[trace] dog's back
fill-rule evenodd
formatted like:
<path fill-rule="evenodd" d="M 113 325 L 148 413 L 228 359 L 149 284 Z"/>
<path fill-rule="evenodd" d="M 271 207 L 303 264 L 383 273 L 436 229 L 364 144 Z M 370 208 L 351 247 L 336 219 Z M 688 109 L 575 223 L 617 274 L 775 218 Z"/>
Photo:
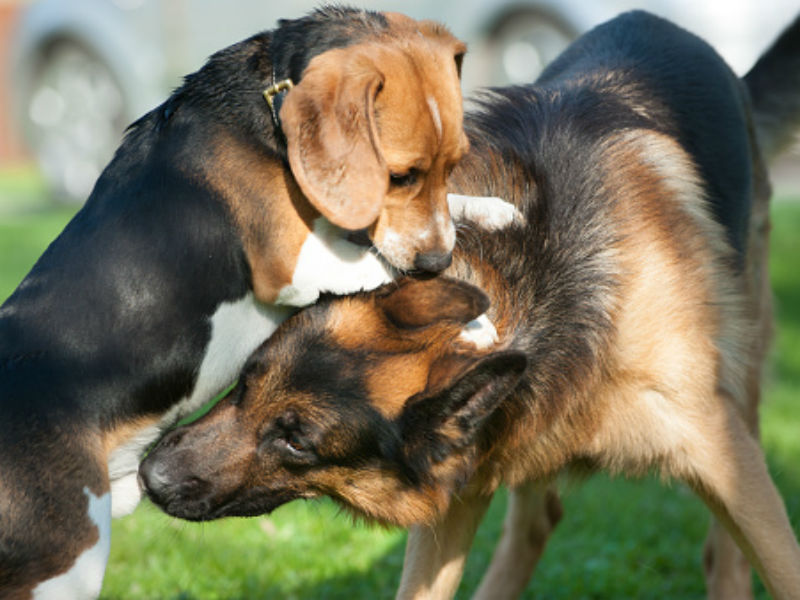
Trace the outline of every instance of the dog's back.
<path fill-rule="evenodd" d="M 472 119 L 474 145 L 487 136 L 506 151 L 520 155 L 518 163 L 534 174 L 565 172 L 565 179 L 581 175 L 579 167 L 593 149 L 613 135 L 632 129 L 652 130 L 673 137 L 689 155 L 701 175 L 705 193 L 717 219 L 726 227 L 730 244 L 741 253 L 746 242 L 752 177 L 751 167 L 754 151 L 745 124 L 748 112 L 747 97 L 739 80 L 712 47 L 696 36 L 646 12 L 633 11 L 600 26 L 580 38 L 546 68 L 534 86 L 498 90 L 486 104 L 498 107 Z M 551 164 L 538 166 L 545 159 Z M 558 189 L 567 181 L 558 181 Z"/>

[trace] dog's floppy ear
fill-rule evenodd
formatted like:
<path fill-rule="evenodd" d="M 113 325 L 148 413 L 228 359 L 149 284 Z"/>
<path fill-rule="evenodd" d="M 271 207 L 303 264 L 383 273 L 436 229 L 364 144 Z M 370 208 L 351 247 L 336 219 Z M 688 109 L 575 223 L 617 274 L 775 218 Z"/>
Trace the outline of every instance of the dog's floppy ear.
<path fill-rule="evenodd" d="M 385 292 L 376 295 L 375 302 L 392 324 L 401 329 L 413 329 L 426 327 L 441 321 L 448 321 L 465 324 L 483 314 L 489 308 L 489 299 L 480 289 L 465 282 L 445 277 L 437 277 L 428 279 L 420 279 L 406 278 L 388 286 Z"/>
<path fill-rule="evenodd" d="M 424 392 L 408 400 L 400 416 L 400 426 L 404 447 L 404 454 L 410 471 L 423 478 L 432 463 L 441 462 L 453 452 L 475 443 L 477 434 L 488 419 L 515 388 L 528 364 L 524 353 L 514 350 L 505 350 L 476 359 L 452 363 L 454 374 L 449 384 L 433 393 Z"/>
<path fill-rule="evenodd" d="M 374 104 L 383 84 L 383 76 L 371 61 L 364 57 L 354 60 L 345 60 L 344 50 L 336 49 L 324 53 L 311 60 L 300 81 L 287 95 L 280 110 L 280 119 L 286 140 L 290 167 L 299 186 L 312 205 L 335 225 L 352 230 L 366 228 L 377 219 L 388 189 L 389 177 L 388 168 L 380 150 Z"/>

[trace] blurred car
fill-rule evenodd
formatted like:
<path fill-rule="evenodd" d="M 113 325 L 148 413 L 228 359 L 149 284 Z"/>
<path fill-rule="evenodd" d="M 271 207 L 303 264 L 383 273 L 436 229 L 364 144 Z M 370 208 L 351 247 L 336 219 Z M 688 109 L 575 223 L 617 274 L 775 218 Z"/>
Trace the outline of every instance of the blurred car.
<path fill-rule="evenodd" d="M 319 0 L 294 0 L 290 2 L 240 0 L 38 0 L 24 7 L 12 45 L 12 95 L 15 123 L 50 184 L 56 198 L 69 201 L 83 201 L 118 144 L 125 126 L 163 101 L 184 75 L 197 69 L 211 53 L 258 31 L 274 28 L 278 19 L 298 17 L 319 5 Z M 375 10 L 399 10 L 415 18 L 431 18 L 445 23 L 471 48 L 464 67 L 464 88 L 467 93 L 479 86 L 529 82 L 576 36 L 621 11 L 640 6 L 675 21 L 709 40 L 741 72 L 800 9 L 800 1 L 772 0 L 769 12 L 752 0 L 720 0 L 701 2 L 682 0 L 635 2 L 624 0 L 408 0 L 366 0 L 358 4 Z"/>

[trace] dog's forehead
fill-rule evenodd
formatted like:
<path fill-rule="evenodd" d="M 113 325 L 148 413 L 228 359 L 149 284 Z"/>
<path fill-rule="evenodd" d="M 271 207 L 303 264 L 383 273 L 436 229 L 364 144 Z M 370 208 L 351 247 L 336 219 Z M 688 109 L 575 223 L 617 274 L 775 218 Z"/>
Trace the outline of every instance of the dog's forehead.
<path fill-rule="evenodd" d="M 337 300 L 330 308 L 328 326 L 327 343 L 338 348 L 339 356 L 353 364 L 345 367 L 343 374 L 350 368 L 357 370 L 361 396 L 378 412 L 388 418 L 396 417 L 408 399 L 427 388 L 432 364 L 450 350 L 460 330 L 460 325 L 448 321 L 425 327 L 405 327 L 394 325 L 378 306 L 374 295 Z M 353 387 L 352 381 L 343 387 Z M 345 383 L 340 374 L 339 384 Z"/>
<path fill-rule="evenodd" d="M 405 328 L 394 325 L 379 306 L 374 295 L 366 294 L 350 297 L 323 300 L 288 320 L 252 359 L 248 369 L 248 393 L 257 393 L 261 402 L 274 407 L 286 402 L 310 398 L 338 403 L 342 402 L 369 406 L 387 418 L 393 418 L 400 412 L 407 399 L 424 390 L 428 384 L 431 365 L 449 349 L 461 330 L 458 324 L 445 322 L 423 328 Z"/>
<path fill-rule="evenodd" d="M 390 32 L 396 35 L 411 37 L 417 36 L 423 38 L 428 42 L 440 43 L 452 49 L 456 52 L 462 52 L 466 49 L 465 45 L 452 34 L 445 25 L 432 20 L 415 20 L 401 13 L 395 12 L 386 12 L 384 15 L 389 26 Z"/>

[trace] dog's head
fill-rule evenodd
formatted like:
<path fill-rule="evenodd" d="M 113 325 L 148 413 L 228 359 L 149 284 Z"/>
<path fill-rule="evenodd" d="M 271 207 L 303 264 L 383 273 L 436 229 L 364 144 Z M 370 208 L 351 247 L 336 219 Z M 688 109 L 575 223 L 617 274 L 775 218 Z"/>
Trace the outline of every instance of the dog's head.
<path fill-rule="evenodd" d="M 452 494 L 467 481 L 477 464 L 479 439 L 489 418 L 516 385 L 527 363 L 521 352 L 478 347 L 464 337 L 464 326 L 486 310 L 487 298 L 473 286 L 439 277 L 428 281 L 406 280 L 372 294 L 320 303 L 295 316 L 253 355 L 235 389 L 203 418 L 166 435 L 140 466 L 141 478 L 151 498 L 171 515 L 194 520 L 204 520 L 233 515 L 245 516 L 265 513 L 292 499 L 329 495 L 353 511 L 368 518 L 404 526 L 429 520 L 446 508 Z"/>
<path fill-rule="evenodd" d="M 366 230 L 374 246 L 393 265 L 404 270 L 442 271 L 449 264 L 455 236 L 446 201 L 446 180 L 450 171 L 469 148 L 462 124 L 463 115 L 459 73 L 465 46 L 442 27 L 430 22 L 418 22 L 397 14 L 386 14 L 388 26 L 384 32 L 348 46 L 328 50 L 312 58 L 298 83 L 286 96 L 279 112 L 293 176 L 312 205 L 334 224 L 348 230 Z"/>

